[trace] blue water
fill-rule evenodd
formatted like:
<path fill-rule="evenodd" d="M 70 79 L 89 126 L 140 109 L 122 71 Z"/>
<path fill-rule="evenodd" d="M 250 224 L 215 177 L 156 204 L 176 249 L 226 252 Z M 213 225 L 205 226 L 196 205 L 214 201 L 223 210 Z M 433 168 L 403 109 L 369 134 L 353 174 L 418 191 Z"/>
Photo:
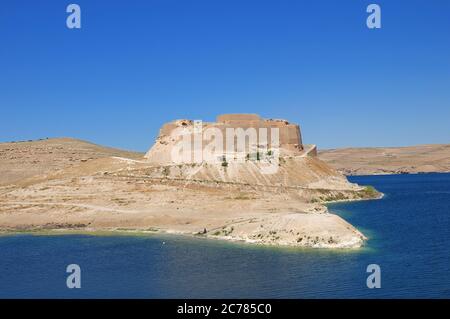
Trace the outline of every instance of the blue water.
<path fill-rule="evenodd" d="M 72 298 L 86 297 L 107 298 L 238 298 L 242 297 L 257 298 L 376 298 L 383 297 L 406 298 L 450 298 L 450 174 L 426 174 L 422 175 L 408 175 L 352 177 L 351 181 L 366 185 L 372 185 L 387 195 L 381 200 L 334 204 L 329 207 L 364 232 L 370 238 L 365 248 L 357 250 L 336 251 L 309 249 L 280 249 L 228 243 L 194 238 L 117 236 L 101 237 L 76 235 L 56 236 L 39 236 L 23 235 L 0 237 L 0 297 L 15 298 L 53 297 Z M 73 263 L 80 264 L 82 289 L 69 290 L 66 286 L 66 266 Z M 374 263 L 381 266 L 381 289 L 368 289 L 366 285 L 366 266 Z"/>

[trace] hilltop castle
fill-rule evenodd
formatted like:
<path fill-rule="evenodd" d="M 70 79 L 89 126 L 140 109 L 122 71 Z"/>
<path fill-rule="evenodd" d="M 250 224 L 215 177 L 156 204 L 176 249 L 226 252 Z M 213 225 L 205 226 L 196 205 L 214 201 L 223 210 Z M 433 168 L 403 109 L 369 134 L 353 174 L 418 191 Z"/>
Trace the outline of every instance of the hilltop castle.
<path fill-rule="evenodd" d="M 165 124 L 162 128 L 155 144 L 148 152 L 145 156 L 149 161 L 159 163 L 169 163 L 174 162 L 173 155 L 174 147 L 184 138 L 193 138 L 186 141 L 190 152 L 201 149 L 201 151 L 210 146 L 212 140 L 216 139 L 215 144 L 223 147 L 219 150 L 215 150 L 216 156 L 222 156 L 232 153 L 243 152 L 250 155 L 252 149 L 259 153 L 259 148 L 267 152 L 271 152 L 275 149 L 281 153 L 289 153 L 295 155 L 299 155 L 303 154 L 312 155 L 316 154 L 315 146 L 305 147 L 302 142 L 302 138 L 300 128 L 298 124 L 292 124 L 285 120 L 279 119 L 262 119 L 258 114 L 225 114 L 217 117 L 217 122 L 205 122 L 189 120 L 179 120 Z M 239 150 L 239 133 L 244 135 L 243 142 L 245 149 Z"/>

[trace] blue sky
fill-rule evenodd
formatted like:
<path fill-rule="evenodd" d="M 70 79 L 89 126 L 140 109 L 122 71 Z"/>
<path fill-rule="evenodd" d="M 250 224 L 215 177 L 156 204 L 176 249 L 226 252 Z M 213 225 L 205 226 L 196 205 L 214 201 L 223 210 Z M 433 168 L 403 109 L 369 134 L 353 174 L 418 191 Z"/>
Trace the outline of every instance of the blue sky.
<path fill-rule="evenodd" d="M 66 136 L 79 138 L 101 144 L 135 150 L 144 151 L 152 145 L 160 127 L 165 122 L 180 118 L 212 120 L 220 113 L 257 113 L 265 117 L 286 119 L 300 124 L 305 142 L 317 144 L 321 148 L 352 146 L 394 146 L 450 142 L 450 0 L 409 1 L 401 0 L 377 1 L 226 0 L 68 1 L 41 1 L 4 0 L 0 5 L 0 141 L 22 140 Z M 66 27 L 66 7 L 70 2 L 79 4 L 82 11 L 82 29 L 72 31 Z M 371 3 L 379 3 L 382 10 L 382 29 L 370 30 L 366 27 L 366 6 Z"/>

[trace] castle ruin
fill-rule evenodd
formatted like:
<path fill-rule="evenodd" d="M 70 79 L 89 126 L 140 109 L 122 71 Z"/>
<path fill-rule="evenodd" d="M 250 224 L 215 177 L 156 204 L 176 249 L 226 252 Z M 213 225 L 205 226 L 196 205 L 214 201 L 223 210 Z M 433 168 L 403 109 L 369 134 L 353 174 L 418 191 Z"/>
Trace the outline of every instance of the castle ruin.
<path fill-rule="evenodd" d="M 299 125 L 289 123 L 288 121 L 280 119 L 264 119 L 256 114 L 226 114 L 217 116 L 217 122 L 206 122 L 187 120 L 178 120 L 166 124 L 161 128 L 160 133 L 155 144 L 148 152 L 145 156 L 149 161 L 159 163 L 171 163 L 175 162 L 173 158 L 173 151 L 177 144 L 184 138 L 192 136 L 193 138 L 188 141 L 189 150 L 193 152 L 200 147 L 202 151 L 211 144 L 212 135 L 219 136 L 219 145 L 223 145 L 223 149 L 216 151 L 215 156 L 228 156 L 240 152 L 246 153 L 247 158 L 252 152 L 259 152 L 260 149 L 266 152 L 271 152 L 275 149 L 281 153 L 288 153 L 294 155 L 299 155 L 307 151 L 311 155 L 315 155 L 315 148 L 306 150 L 302 142 L 301 131 Z M 236 140 L 237 133 L 242 133 L 246 135 L 244 138 L 245 144 L 245 149 L 238 150 L 239 144 Z M 196 135 L 200 141 L 196 140 Z M 253 135 L 252 132 L 258 132 Z"/>

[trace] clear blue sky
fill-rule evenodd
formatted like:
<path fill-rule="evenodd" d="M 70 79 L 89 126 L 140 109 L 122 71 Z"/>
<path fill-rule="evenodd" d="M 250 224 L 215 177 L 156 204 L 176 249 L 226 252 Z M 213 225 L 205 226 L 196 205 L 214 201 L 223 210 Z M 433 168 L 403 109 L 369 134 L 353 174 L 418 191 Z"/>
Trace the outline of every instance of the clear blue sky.
<path fill-rule="evenodd" d="M 317 144 L 321 149 L 348 146 L 397 146 L 427 143 L 450 143 L 450 0 L 329 1 L 273 0 L 189 0 L 107 1 L 93 0 L 49 1 L 3 0 L 0 5 L 0 141 L 24 140 L 51 137 L 70 136 L 121 148 L 144 151 L 152 145 L 160 127 L 165 122 L 180 118 L 212 120 L 220 113 L 258 113 L 265 117 L 284 118 L 300 124 L 305 142 Z M 382 9 L 382 30 L 369 30 L 366 26 L 366 6 L 371 3 L 379 3 Z M 82 30 L 71 30 L 66 27 L 66 6 L 70 3 L 80 4 L 82 11 Z"/>

